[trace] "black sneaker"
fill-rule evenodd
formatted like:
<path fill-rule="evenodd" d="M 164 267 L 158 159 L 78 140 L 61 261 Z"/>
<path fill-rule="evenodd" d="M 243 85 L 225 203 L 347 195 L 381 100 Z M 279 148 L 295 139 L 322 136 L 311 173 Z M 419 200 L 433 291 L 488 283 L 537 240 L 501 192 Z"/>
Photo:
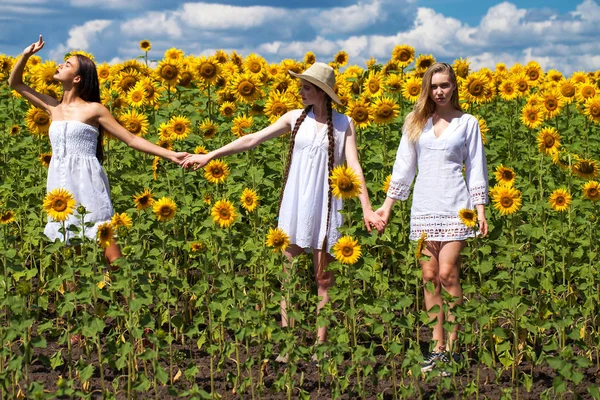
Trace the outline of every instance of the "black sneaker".
<path fill-rule="evenodd" d="M 421 373 L 426 373 L 432 371 L 435 367 L 437 362 L 442 362 L 446 364 L 451 363 L 448 357 L 445 353 L 441 352 L 431 352 L 424 355 L 424 361 L 421 368 Z"/>

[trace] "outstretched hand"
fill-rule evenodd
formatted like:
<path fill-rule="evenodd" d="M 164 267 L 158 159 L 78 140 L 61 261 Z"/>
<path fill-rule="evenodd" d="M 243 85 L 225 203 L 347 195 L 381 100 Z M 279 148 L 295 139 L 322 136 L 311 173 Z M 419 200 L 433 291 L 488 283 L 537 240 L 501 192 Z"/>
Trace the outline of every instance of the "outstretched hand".
<path fill-rule="evenodd" d="M 382 207 L 382 208 L 377 209 L 374 213 L 380 217 L 383 223 L 384 228 L 382 230 L 378 231 L 380 235 L 382 234 L 389 219 L 390 214 L 389 210 Z"/>
<path fill-rule="evenodd" d="M 377 230 L 379 234 L 382 234 L 385 229 L 386 221 L 383 220 L 380 215 L 372 211 L 364 212 L 364 221 L 367 229 L 370 234 L 373 227 Z"/>
<path fill-rule="evenodd" d="M 38 41 L 31 44 L 31 45 L 24 49 L 23 54 L 25 56 L 30 56 L 36 53 L 41 50 L 44 46 L 45 43 L 42 38 L 42 35 L 40 35 Z"/>
<path fill-rule="evenodd" d="M 190 154 L 186 152 L 176 152 L 171 158 L 170 160 L 175 163 L 176 163 L 181 166 L 184 161 Z"/>
<path fill-rule="evenodd" d="M 191 169 L 196 170 L 203 167 L 210 161 L 210 157 L 206 154 L 190 154 L 185 158 L 181 164 L 182 168 L 187 168 L 194 167 Z"/>

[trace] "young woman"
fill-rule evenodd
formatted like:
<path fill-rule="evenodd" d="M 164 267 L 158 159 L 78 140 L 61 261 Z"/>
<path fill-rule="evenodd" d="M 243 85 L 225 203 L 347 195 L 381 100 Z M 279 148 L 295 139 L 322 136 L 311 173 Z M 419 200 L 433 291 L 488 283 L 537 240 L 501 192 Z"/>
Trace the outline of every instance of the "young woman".
<path fill-rule="evenodd" d="M 190 155 L 183 163 L 184 168 L 195 164 L 195 169 L 206 165 L 210 160 L 251 149 L 263 142 L 290 132 L 290 146 L 279 207 L 278 226 L 290 236 L 291 245 L 283 252 L 289 261 L 305 251 L 313 251 L 314 271 L 320 301 L 317 312 L 329 301 L 328 290 L 335 282 L 332 271 L 326 271 L 328 263 L 332 260 L 331 249 L 341 235 L 337 230 L 343 223 L 341 214 L 342 200 L 333 198 L 329 178 L 334 167 L 342 163 L 345 157 L 348 166 L 353 169 L 360 179 L 362 192 L 359 196 L 366 226 L 370 233 L 372 227 L 382 231 L 384 224 L 380 217 L 372 211 L 362 171 L 358 160 L 354 127 L 351 118 L 332 110 L 332 102 L 341 103 L 334 91 L 335 78 L 333 69 L 324 63 L 315 63 L 302 74 L 289 73 L 301 79 L 301 97 L 306 108 L 288 112 L 271 125 L 256 133 L 244 136 L 224 146 L 205 155 Z M 286 311 L 287 303 L 281 300 L 282 328 L 289 325 Z M 326 327 L 319 327 L 317 331 L 317 342 L 326 341 Z M 287 355 L 279 355 L 278 361 L 287 363 Z"/>
<path fill-rule="evenodd" d="M 445 320 L 454 321 L 453 314 L 444 315 L 441 288 L 445 290 L 456 299 L 453 305 L 462 303 L 462 290 L 459 279 L 460 251 L 465 247 L 465 239 L 474 236 L 474 231 L 463 224 L 459 217 L 459 210 L 476 208 L 480 234 L 486 236 L 488 229 L 484 209 L 487 202 L 488 185 L 485 153 L 477 119 L 461 110 L 456 78 L 451 66 L 444 63 L 436 63 L 427 70 L 423 78 L 422 92 L 413 110 L 406 118 L 387 197 L 382 207 L 376 211 L 387 222 L 395 200 L 406 200 L 417 169 L 418 173 L 414 187 L 411 215 L 411 240 L 417 240 L 426 235 L 424 254 L 431 258 L 421 262 L 424 283 L 431 282 L 435 288 L 433 293 L 425 289 L 424 296 L 427 311 L 437 305 L 440 311 L 429 313 L 431 319 L 437 318 L 432 337 L 433 350 L 425 356 L 422 372 L 428 372 L 434 368 L 436 361 L 449 362 L 449 351 L 457 337 L 457 326 L 451 332 L 447 344 L 443 324 Z M 465 177 L 463 178 L 463 164 L 465 168 Z"/>
<path fill-rule="evenodd" d="M 9 80 L 9 85 L 34 105 L 47 112 L 52 120 L 49 131 L 53 155 L 49 166 L 47 184 L 47 193 L 57 188 L 64 188 L 71 192 L 78 204 L 86 208 L 85 222 L 93 222 L 94 226 L 85 230 L 85 235 L 92 240 L 96 239 L 97 229 L 100 224 L 111 220 L 113 213 L 107 177 L 100 163 L 103 159 L 102 140 L 102 132 L 106 131 L 136 150 L 160 156 L 180 164 L 188 154 L 169 151 L 129 132 L 114 119 L 107 108 L 100 103 L 100 93 L 98 77 L 94 62 L 82 55 L 72 56 L 59 66 L 53 78 L 62 84 L 64 94 L 61 101 L 37 92 L 22 82 L 23 71 L 29 58 L 42 49 L 44 44 L 41 34 L 39 40 L 26 48 L 12 70 Z M 63 225 L 49 219 L 44 232 L 51 240 L 64 239 L 64 235 L 58 231 Z M 114 243 L 105 250 L 106 259 L 110 263 L 122 255 L 118 246 Z M 72 214 L 66 221 L 66 225 L 80 225 L 80 217 Z M 67 240 L 73 235 L 72 231 L 67 231 Z"/>

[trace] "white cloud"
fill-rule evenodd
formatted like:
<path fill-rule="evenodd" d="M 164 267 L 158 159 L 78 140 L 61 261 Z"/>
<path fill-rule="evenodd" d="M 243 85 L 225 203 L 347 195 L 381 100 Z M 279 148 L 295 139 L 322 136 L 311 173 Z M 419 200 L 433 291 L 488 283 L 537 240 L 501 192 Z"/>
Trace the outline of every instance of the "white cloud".
<path fill-rule="evenodd" d="M 180 26 L 180 23 L 175 15 L 171 12 L 147 12 L 144 16 L 126 21 L 121 23 L 120 27 L 122 33 L 128 36 L 142 36 L 146 35 L 159 36 L 165 36 L 176 39 L 182 37 L 182 30 Z"/>
<path fill-rule="evenodd" d="M 199 28 L 209 30 L 236 30 L 240 29 L 244 30 L 261 26 L 267 23 L 273 23 L 281 19 L 289 16 L 290 11 L 282 8 L 259 6 L 252 6 L 244 7 L 221 4 L 197 3 L 186 3 L 178 14 L 182 22 L 191 27 Z"/>
<path fill-rule="evenodd" d="M 75 26 L 69 30 L 69 37 L 67 40 L 66 44 L 60 44 L 55 49 L 50 51 L 50 58 L 57 60 L 61 60 L 65 53 L 73 49 L 88 50 L 92 42 L 96 40 L 98 34 L 107 28 L 113 21 L 107 20 L 91 20 L 80 26 Z"/>
<path fill-rule="evenodd" d="M 130 9 L 139 7 L 143 5 L 143 0 L 71 0 L 70 3 L 72 6 L 84 8 L 97 8 L 120 9 Z"/>
<path fill-rule="evenodd" d="M 321 11 L 316 17 L 309 20 L 309 24 L 316 28 L 321 34 L 336 33 L 344 33 L 355 32 L 382 21 L 386 20 L 386 14 L 383 12 L 381 0 L 373 0 L 367 2 L 359 1 L 357 4 L 346 7 L 337 7 Z"/>

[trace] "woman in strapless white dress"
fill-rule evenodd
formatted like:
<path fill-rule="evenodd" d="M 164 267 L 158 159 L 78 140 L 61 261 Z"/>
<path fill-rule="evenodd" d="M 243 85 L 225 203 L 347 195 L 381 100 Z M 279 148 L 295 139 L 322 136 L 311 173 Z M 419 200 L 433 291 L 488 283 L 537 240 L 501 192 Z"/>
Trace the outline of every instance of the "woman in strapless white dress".
<path fill-rule="evenodd" d="M 101 104 L 98 77 L 94 62 L 82 55 L 72 56 L 59 66 L 53 78 L 63 85 L 63 98 L 59 101 L 47 95 L 39 93 L 22 82 L 23 72 L 28 59 L 43 48 L 44 44 L 41 34 L 39 40 L 26 48 L 12 70 L 9 80 L 11 87 L 34 105 L 47 112 L 53 121 L 48 131 L 53 151 L 48 173 L 47 192 L 60 187 L 72 192 L 78 205 L 83 205 L 86 209 L 85 222 L 93 222 L 94 226 L 85 230 L 85 236 L 95 240 L 98 225 L 111 220 L 113 213 L 107 177 L 101 165 L 103 157 L 102 142 L 102 132 L 106 131 L 136 150 L 159 156 L 180 164 L 188 153 L 178 153 L 165 149 L 131 133 L 119 124 L 106 107 Z M 49 220 L 44 232 L 51 240 L 64 239 L 64 235 L 58 231 L 62 224 Z M 105 255 L 109 264 L 121 255 L 119 246 L 114 243 L 105 250 Z M 67 227 L 70 224 L 80 225 L 79 217 L 73 214 L 66 222 Z M 74 233 L 67 231 L 67 241 Z"/>

